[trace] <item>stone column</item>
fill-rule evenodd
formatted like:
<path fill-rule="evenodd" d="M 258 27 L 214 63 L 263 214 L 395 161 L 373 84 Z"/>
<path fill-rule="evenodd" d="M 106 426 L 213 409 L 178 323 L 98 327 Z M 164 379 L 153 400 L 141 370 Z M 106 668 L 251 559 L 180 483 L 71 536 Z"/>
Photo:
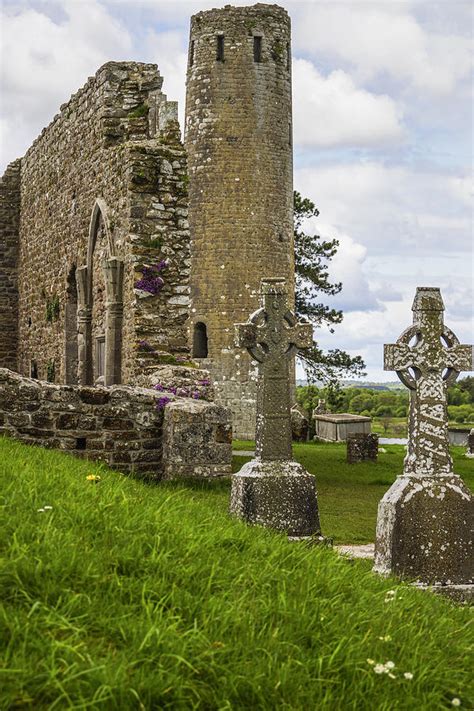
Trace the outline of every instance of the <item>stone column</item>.
<path fill-rule="evenodd" d="M 92 307 L 90 295 L 88 269 L 86 265 L 78 268 L 76 272 L 78 299 L 77 316 L 78 340 L 78 383 L 81 385 L 93 385 L 92 335 Z"/>
<path fill-rule="evenodd" d="M 315 477 L 310 474 L 292 458 L 292 444 L 290 402 L 290 382 L 289 363 L 299 348 L 309 347 L 312 343 L 312 324 L 297 322 L 294 315 L 288 308 L 288 295 L 284 279 L 274 278 L 262 280 L 261 291 L 262 307 L 251 316 L 248 322 L 237 325 L 237 345 L 245 348 L 258 364 L 256 446 L 256 457 L 233 476 L 230 509 L 231 513 L 251 523 L 259 524 L 287 532 L 291 538 L 309 537 L 320 533 Z"/>
<path fill-rule="evenodd" d="M 104 270 L 106 290 L 106 322 L 105 345 L 105 386 L 121 383 L 122 335 L 123 309 L 123 280 L 124 264 L 122 259 L 113 257 L 104 261 Z"/>
<path fill-rule="evenodd" d="M 413 306 L 413 325 L 404 331 L 396 343 L 385 346 L 385 370 L 396 370 L 399 379 L 410 389 L 410 406 L 407 455 L 405 459 L 403 472 L 381 500 L 378 512 L 374 571 L 384 574 L 394 574 L 426 584 L 455 585 L 468 585 L 474 583 L 474 549 L 473 545 L 474 503 L 472 495 L 459 476 L 453 472 L 453 464 L 449 449 L 447 409 L 447 388 L 461 372 L 472 369 L 472 347 L 460 344 L 453 332 L 443 324 L 444 307 L 440 292 L 438 288 L 418 287 Z"/>

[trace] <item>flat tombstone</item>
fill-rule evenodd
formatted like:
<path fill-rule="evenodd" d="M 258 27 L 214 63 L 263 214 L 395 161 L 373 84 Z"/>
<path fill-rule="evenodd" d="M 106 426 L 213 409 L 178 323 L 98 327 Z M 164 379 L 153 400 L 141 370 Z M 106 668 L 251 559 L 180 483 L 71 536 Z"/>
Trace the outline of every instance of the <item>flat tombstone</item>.
<path fill-rule="evenodd" d="M 474 518 L 474 503 L 472 495 L 460 478 L 454 472 L 449 448 L 447 406 L 447 386 L 454 382 L 461 371 L 472 370 L 472 346 L 461 345 L 453 332 L 443 324 L 444 307 L 439 289 L 418 287 L 413 306 L 413 325 L 404 331 L 396 343 L 385 346 L 385 370 L 396 370 L 398 377 L 410 390 L 410 405 L 407 452 L 403 472 L 381 500 L 378 512 L 374 571 L 384 574 L 393 573 L 425 584 L 456 585 L 471 585 L 474 581 L 473 528 Z"/>
<path fill-rule="evenodd" d="M 290 385 L 289 362 L 299 348 L 309 347 L 312 342 L 312 327 L 309 323 L 297 322 L 292 312 L 288 309 L 286 285 L 284 279 L 262 279 L 261 292 L 262 307 L 250 317 L 248 322 L 236 325 L 237 345 L 246 348 L 258 365 L 257 415 L 256 438 L 256 457 L 233 476 L 230 509 L 231 513 L 251 523 L 263 525 L 287 532 L 290 537 L 303 537 L 318 534 L 320 530 L 315 480 L 302 466 L 293 460 L 290 406 Z"/>

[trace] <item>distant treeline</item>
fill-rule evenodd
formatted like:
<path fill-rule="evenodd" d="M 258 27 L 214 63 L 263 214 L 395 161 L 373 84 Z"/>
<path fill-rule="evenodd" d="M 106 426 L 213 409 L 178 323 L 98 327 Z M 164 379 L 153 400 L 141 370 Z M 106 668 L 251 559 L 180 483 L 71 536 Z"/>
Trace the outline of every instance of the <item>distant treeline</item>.
<path fill-rule="evenodd" d="M 325 399 L 328 410 L 334 413 L 344 412 L 374 417 L 406 417 L 408 413 L 409 391 L 402 387 L 390 390 L 382 390 L 371 387 L 366 388 L 356 387 L 345 387 L 340 389 L 319 387 L 314 385 L 297 386 L 297 402 L 310 414 L 317 405 L 320 399 Z M 469 376 L 461 379 L 448 389 L 448 414 L 450 420 L 459 423 L 474 422 L 474 377 Z"/>

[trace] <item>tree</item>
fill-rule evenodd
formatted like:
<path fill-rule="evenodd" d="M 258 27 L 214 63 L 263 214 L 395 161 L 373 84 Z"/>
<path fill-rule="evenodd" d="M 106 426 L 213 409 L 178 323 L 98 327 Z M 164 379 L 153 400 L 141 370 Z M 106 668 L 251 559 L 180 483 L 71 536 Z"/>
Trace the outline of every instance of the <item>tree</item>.
<path fill-rule="evenodd" d="M 330 332 L 334 332 L 333 325 L 341 322 L 343 318 L 343 311 L 331 308 L 321 301 L 321 295 L 331 296 L 341 292 L 342 283 L 331 283 L 327 266 L 336 253 L 339 244 L 336 239 L 325 241 L 318 235 L 309 235 L 304 232 L 302 225 L 305 219 L 318 216 L 319 212 L 312 201 L 307 198 L 302 198 L 299 192 L 294 191 L 295 281 L 295 302 L 296 314 L 300 317 L 305 317 L 317 327 L 328 325 Z M 324 352 L 314 340 L 313 345 L 299 355 L 309 381 L 322 381 L 332 388 L 337 388 L 338 380 L 344 376 L 359 376 L 364 374 L 365 364 L 360 356 L 352 357 L 342 349 L 335 349 Z"/>

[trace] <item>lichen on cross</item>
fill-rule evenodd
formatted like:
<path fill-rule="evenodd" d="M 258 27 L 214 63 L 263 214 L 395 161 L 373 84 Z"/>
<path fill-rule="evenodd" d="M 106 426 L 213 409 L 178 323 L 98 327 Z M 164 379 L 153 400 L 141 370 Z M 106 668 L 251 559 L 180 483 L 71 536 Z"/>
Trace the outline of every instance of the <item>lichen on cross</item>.
<path fill-rule="evenodd" d="M 262 307 L 251 315 L 248 322 L 236 325 L 236 342 L 239 347 L 246 348 L 252 357 L 259 365 L 259 378 L 257 396 L 256 448 L 256 457 L 264 461 L 285 460 L 292 460 L 291 414 L 289 362 L 299 349 L 310 347 L 312 343 L 313 329 L 310 323 L 298 322 L 288 306 L 285 280 L 281 278 L 262 279 L 261 288 Z"/>
<path fill-rule="evenodd" d="M 395 344 L 384 345 L 384 370 L 396 370 L 399 379 L 410 389 L 410 409 L 407 456 L 405 460 L 404 475 L 421 476 L 442 476 L 452 474 L 452 461 L 449 451 L 447 408 L 447 386 L 453 383 L 461 372 L 473 369 L 473 354 L 471 345 L 461 345 L 453 332 L 444 325 L 443 315 L 444 307 L 439 288 L 418 287 L 413 305 L 413 325 L 404 331 Z"/>

